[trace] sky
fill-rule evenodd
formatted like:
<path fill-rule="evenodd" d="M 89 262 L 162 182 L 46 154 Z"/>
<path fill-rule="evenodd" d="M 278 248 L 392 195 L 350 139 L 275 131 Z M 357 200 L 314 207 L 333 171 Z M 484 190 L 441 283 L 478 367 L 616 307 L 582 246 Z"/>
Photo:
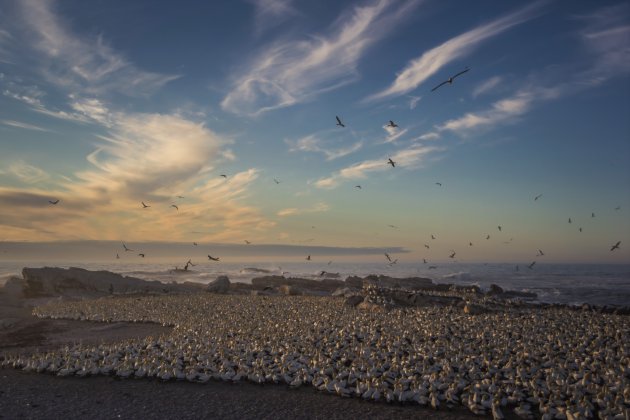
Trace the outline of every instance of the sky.
<path fill-rule="evenodd" d="M 76 241 L 161 242 L 288 245 L 391 249 L 400 252 L 401 262 L 448 260 L 453 251 L 461 262 L 504 262 L 530 260 L 542 249 L 548 261 L 629 263 L 630 255 L 630 4 L 626 1 L 479 1 L 464 7 L 460 1 L 414 0 L 303 1 L 293 0 L 177 1 L 0 0 L 0 243 Z M 451 83 L 436 86 L 468 68 Z M 620 240 L 620 249 L 609 251 Z"/>

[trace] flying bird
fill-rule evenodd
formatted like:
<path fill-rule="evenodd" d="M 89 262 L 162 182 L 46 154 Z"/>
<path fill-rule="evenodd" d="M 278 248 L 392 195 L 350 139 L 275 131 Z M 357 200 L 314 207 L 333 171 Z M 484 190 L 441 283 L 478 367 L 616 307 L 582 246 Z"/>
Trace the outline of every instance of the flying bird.
<path fill-rule="evenodd" d="M 534 201 L 536 201 L 544 194 L 541 194 L 537 195 L 534 199 Z"/>
<path fill-rule="evenodd" d="M 456 253 L 457 252 L 453 251 L 452 252 L 449 256 L 449 258 L 453 259 L 455 257 Z"/>
<path fill-rule="evenodd" d="M 498 225 L 500 226 L 497 226 L 499 231 L 502 231 L 502 226 Z"/>
<path fill-rule="evenodd" d="M 395 128 L 400 127 L 396 124 L 391 120 L 390 120 L 388 125 L 386 126 L 393 128 Z"/>
<path fill-rule="evenodd" d="M 594 218 L 595 218 L 595 216 L 594 212 L 592 212 L 591 217 Z"/>
<path fill-rule="evenodd" d="M 579 232 L 582 232 L 583 231 L 582 227 L 579 227 Z"/>
<path fill-rule="evenodd" d="M 60 200 L 58 199 L 54 201 L 49 200 L 48 202 L 53 205 L 57 205 L 58 204 Z"/>
<path fill-rule="evenodd" d="M 424 257 L 423 260 L 423 264 L 427 264 L 427 261 Z"/>
<path fill-rule="evenodd" d="M 389 158 L 387 163 L 391 165 L 393 167 L 395 167 L 396 162 L 395 162 L 390 158 Z"/>
<path fill-rule="evenodd" d="M 198 243 L 197 242 L 193 242 L 193 244 L 194 246 L 198 246 Z"/>
<path fill-rule="evenodd" d="M 120 259 L 118 252 L 116 255 L 116 259 Z"/>
<path fill-rule="evenodd" d="M 394 229 L 398 229 L 398 227 L 394 225 L 390 224 L 387 226 Z"/>
<path fill-rule="evenodd" d="M 545 255 L 542 250 L 538 249 L 538 253 L 537 256 L 543 256 Z"/>
<path fill-rule="evenodd" d="M 530 270 L 533 269 L 533 268 L 536 263 L 536 261 L 534 261 L 529 265 L 528 266 L 528 267 Z"/>
<path fill-rule="evenodd" d="M 436 238 L 432 233 L 431 235 L 431 239 L 435 240 Z"/>
<path fill-rule="evenodd" d="M 619 248 L 621 242 L 619 240 L 616 244 L 611 247 L 610 251 L 613 251 L 620 248 L 620 246 Z"/>
<path fill-rule="evenodd" d="M 356 185 L 355 188 L 360 189 L 362 189 L 361 185 Z"/>
<path fill-rule="evenodd" d="M 397 263 L 398 261 L 398 259 L 396 259 L 392 261 L 387 265 L 391 266 Z"/>
<path fill-rule="evenodd" d="M 221 174 L 220 177 L 228 178 L 227 177 L 227 175 L 225 174 Z"/>
<path fill-rule="evenodd" d="M 490 235 L 489 234 L 486 236 L 486 240 L 489 240 L 490 239 Z"/>
<path fill-rule="evenodd" d="M 622 207 L 618 206 L 613 210 L 616 210 L 617 211 L 621 209 L 621 208 Z"/>
<path fill-rule="evenodd" d="M 473 246 L 473 243 L 471 242 L 469 242 L 469 246 Z"/>
<path fill-rule="evenodd" d="M 273 179 L 276 184 L 279 184 L 281 182 L 275 178 Z"/>
<path fill-rule="evenodd" d="M 311 259 L 311 255 L 309 254 L 306 258 L 306 260 L 310 261 Z"/>
<path fill-rule="evenodd" d="M 144 208 L 148 208 L 152 206 L 147 205 L 143 202 L 141 202 L 141 203 L 143 207 Z"/>
<path fill-rule="evenodd" d="M 208 255 L 208 259 L 212 261 L 219 261 L 219 257 L 213 257 L 210 255 Z"/>
<path fill-rule="evenodd" d="M 437 185 L 441 187 L 442 185 L 442 183 L 438 182 L 436 182 L 435 185 Z"/>
<path fill-rule="evenodd" d="M 428 244 L 424 244 L 424 247 L 428 249 L 430 249 L 430 248 Z"/>
<path fill-rule="evenodd" d="M 143 258 L 145 257 L 145 254 L 144 253 L 140 253 L 137 255 Z"/>
<path fill-rule="evenodd" d="M 124 244 L 126 243 L 122 243 L 123 247 L 126 252 L 133 251 L 135 250 L 129 248 Z"/>
<path fill-rule="evenodd" d="M 471 69 L 470 68 L 466 68 L 466 69 L 452 76 L 448 79 L 439 84 L 431 90 L 432 92 L 436 90 L 442 86 L 448 83 L 448 84 L 452 84 L 454 80 L 454 79 L 467 72 Z"/>
<path fill-rule="evenodd" d="M 570 224 L 572 223 L 572 219 L 570 217 L 568 220 L 569 225 Z"/>
<path fill-rule="evenodd" d="M 392 260 L 389 254 L 388 253 L 384 253 L 385 256 L 390 263 Z"/>
<path fill-rule="evenodd" d="M 336 125 L 341 127 L 345 127 L 345 126 L 342 122 L 338 116 L 336 116 L 337 123 L 336 124 Z"/>
<path fill-rule="evenodd" d="M 186 197 L 179 195 L 175 197 L 182 199 L 183 199 Z"/>
<path fill-rule="evenodd" d="M 173 207 L 177 210 L 179 210 L 177 205 L 173 204 L 170 206 Z"/>
<path fill-rule="evenodd" d="M 244 240 L 244 242 L 248 245 L 252 243 L 248 240 Z"/>

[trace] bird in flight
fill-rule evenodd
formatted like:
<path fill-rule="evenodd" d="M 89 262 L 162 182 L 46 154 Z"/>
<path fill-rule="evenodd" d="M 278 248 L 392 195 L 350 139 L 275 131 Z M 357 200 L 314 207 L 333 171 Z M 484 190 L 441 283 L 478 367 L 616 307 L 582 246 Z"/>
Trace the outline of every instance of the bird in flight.
<path fill-rule="evenodd" d="M 583 231 L 582 227 L 579 227 L 579 232 L 582 232 Z"/>
<path fill-rule="evenodd" d="M 534 201 L 536 201 L 544 194 L 541 194 L 537 195 L 534 199 Z"/>
<path fill-rule="evenodd" d="M 54 201 L 49 200 L 48 202 L 53 205 L 57 205 L 58 204 L 60 200 L 58 199 Z"/>
<path fill-rule="evenodd" d="M 432 234 L 431 235 L 431 239 L 434 240 L 437 238 Z"/>
<path fill-rule="evenodd" d="M 538 249 L 538 254 L 535 256 L 543 256 L 545 255 L 542 250 Z"/>
<path fill-rule="evenodd" d="M 490 235 L 489 234 L 486 236 L 486 240 L 489 240 L 490 239 Z"/>
<path fill-rule="evenodd" d="M 342 122 L 338 116 L 336 116 L 337 123 L 336 124 L 336 125 L 341 127 L 345 127 L 345 126 Z"/>
<path fill-rule="evenodd" d="M 594 218 L 595 218 L 595 216 L 594 212 L 592 212 L 591 217 Z"/>
<path fill-rule="evenodd" d="M 613 251 L 620 248 L 620 244 L 621 242 L 619 241 L 611 247 L 610 251 Z"/>
<path fill-rule="evenodd" d="M 390 158 L 389 158 L 387 163 L 391 165 L 393 167 L 395 167 L 396 162 L 395 162 Z"/>
<path fill-rule="evenodd" d="M 387 126 L 393 128 L 395 128 L 400 127 L 396 124 L 391 120 L 390 120 Z"/>
<path fill-rule="evenodd" d="M 536 261 L 534 261 L 529 265 L 528 266 L 528 267 L 530 270 L 533 269 L 533 268 L 536 263 Z"/>
<path fill-rule="evenodd" d="M 570 224 L 572 223 L 572 219 L 570 217 L 568 220 L 569 225 Z"/>
<path fill-rule="evenodd" d="M 430 249 L 430 248 L 428 244 L 424 244 L 424 247 L 428 249 Z"/>
<path fill-rule="evenodd" d="M 120 259 L 118 252 L 116 255 L 116 259 Z"/>
<path fill-rule="evenodd" d="M 391 266 L 397 263 L 398 261 L 398 259 L 396 259 L 392 261 L 387 265 Z"/>
<path fill-rule="evenodd" d="M 244 242 L 248 245 L 252 243 L 248 240 L 244 240 Z"/>
<path fill-rule="evenodd" d="M 144 253 L 140 253 L 137 255 L 143 258 L 145 257 L 145 254 Z"/>
<path fill-rule="evenodd" d="M 141 202 L 141 203 L 143 207 L 144 208 L 148 208 L 152 206 L 147 205 L 143 202 Z"/>
<path fill-rule="evenodd" d="M 423 264 L 427 264 L 427 261 L 424 257 L 423 260 Z"/>
<path fill-rule="evenodd" d="M 193 244 L 194 246 L 198 246 L 198 243 L 197 242 L 193 242 Z"/>
<path fill-rule="evenodd" d="M 361 185 L 356 185 L 355 188 L 360 189 L 362 189 Z"/>
<path fill-rule="evenodd" d="M 392 260 L 389 254 L 388 253 L 384 253 L 385 256 L 390 263 Z"/>
<path fill-rule="evenodd" d="M 175 197 L 182 199 L 183 199 L 186 197 L 179 195 Z"/>
<path fill-rule="evenodd" d="M 213 257 L 210 255 L 208 255 L 208 259 L 212 261 L 219 261 L 219 257 Z"/>
<path fill-rule="evenodd" d="M 471 242 L 469 242 L 469 246 L 473 246 L 473 243 Z"/>
<path fill-rule="evenodd" d="M 622 207 L 618 206 L 613 210 L 616 210 L 617 211 L 621 209 L 621 208 Z"/>
<path fill-rule="evenodd" d="M 310 261 L 311 259 L 311 255 L 309 254 L 306 258 L 306 260 Z"/>
<path fill-rule="evenodd" d="M 220 177 L 228 178 L 227 177 L 227 175 L 225 174 L 221 174 Z"/>
<path fill-rule="evenodd" d="M 467 72 L 471 69 L 470 68 L 466 68 L 466 69 L 452 76 L 448 79 L 439 84 L 431 90 L 432 92 L 436 90 L 442 86 L 448 83 L 448 84 L 452 84 L 454 80 L 454 79 Z"/>
<path fill-rule="evenodd" d="M 442 183 L 438 182 L 436 182 L 435 185 L 437 185 L 441 187 L 442 185 Z"/>
<path fill-rule="evenodd" d="M 122 243 L 123 247 L 126 252 L 133 251 L 135 250 L 129 248 L 124 244 L 126 243 Z"/>
<path fill-rule="evenodd" d="M 275 178 L 273 179 L 276 184 L 279 184 L 281 182 Z"/>
<path fill-rule="evenodd" d="M 394 229 L 398 229 L 398 227 L 394 225 L 390 224 L 387 226 Z"/>
<path fill-rule="evenodd" d="M 177 210 L 179 210 L 177 205 L 173 204 L 170 206 L 173 207 Z"/>
<path fill-rule="evenodd" d="M 453 251 L 452 252 L 449 256 L 449 258 L 453 259 L 455 257 L 456 253 L 457 252 Z"/>
<path fill-rule="evenodd" d="M 498 225 L 500 226 L 497 226 L 499 231 L 502 231 L 502 226 Z"/>

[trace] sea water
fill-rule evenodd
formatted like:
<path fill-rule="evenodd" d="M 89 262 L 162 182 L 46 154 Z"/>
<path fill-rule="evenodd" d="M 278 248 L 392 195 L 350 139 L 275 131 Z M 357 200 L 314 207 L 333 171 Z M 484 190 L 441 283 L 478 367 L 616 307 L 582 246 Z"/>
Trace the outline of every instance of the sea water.
<path fill-rule="evenodd" d="M 281 275 L 312 279 L 323 279 L 322 271 L 335 274 L 342 280 L 351 275 L 362 277 L 371 274 L 404 277 L 418 276 L 432 279 L 436 283 L 452 283 L 460 285 L 476 285 L 486 290 L 492 284 L 500 285 L 503 289 L 536 293 L 538 302 L 574 304 L 588 303 L 598 305 L 630 306 L 630 264 L 549 264 L 539 263 L 530 270 L 526 265 L 502 264 L 474 264 L 453 262 L 435 265 L 416 263 L 399 263 L 392 265 L 373 263 L 347 263 L 323 261 L 250 263 L 201 262 L 185 272 L 181 270 L 175 271 L 172 264 L 148 262 L 132 262 L 116 260 L 112 262 L 83 262 L 61 261 L 36 263 L 32 262 L 0 262 L 0 286 L 11 276 L 20 276 L 23 267 L 40 267 L 47 266 L 84 268 L 90 270 L 106 270 L 133 277 L 164 282 L 191 282 L 208 283 L 220 275 L 227 275 L 232 282 L 250 282 L 253 278 L 268 275 Z"/>

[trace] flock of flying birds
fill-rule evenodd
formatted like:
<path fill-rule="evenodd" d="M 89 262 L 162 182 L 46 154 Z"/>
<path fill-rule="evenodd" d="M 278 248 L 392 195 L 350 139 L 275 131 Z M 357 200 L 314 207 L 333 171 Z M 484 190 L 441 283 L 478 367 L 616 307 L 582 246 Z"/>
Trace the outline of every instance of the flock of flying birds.
<path fill-rule="evenodd" d="M 433 92 L 447 84 L 452 84 L 456 78 L 470 71 L 468 67 L 443 81 L 430 90 Z M 398 259 L 393 259 L 388 253 L 384 253 L 388 265 L 392 266 L 398 262 Z M 336 126 L 345 128 L 346 126 L 339 116 L 335 116 L 336 120 Z M 609 248 L 611 252 L 619 249 L 622 241 L 618 241 Z M 389 157 L 385 164 L 395 168 L 397 163 Z M 385 127 L 394 128 L 400 127 L 392 120 L 391 119 Z M 195 266 L 189 258 L 183 269 L 187 271 L 189 266 Z M 217 262 L 220 261 L 220 257 L 214 257 L 208 254 L 208 260 Z M 60 199 L 47 201 L 52 205 L 59 205 Z M 141 203 L 143 210 L 152 207 L 143 201 Z M 125 252 L 136 252 L 129 248 L 123 243 L 123 248 Z M 453 260 L 456 255 L 456 251 L 452 250 L 448 257 Z M 539 248 L 536 257 L 545 256 L 544 252 Z M 535 260 L 526 266 L 531 270 L 536 264 Z M 179 212 L 179 207 L 176 203 L 169 206 Z M 539 194 L 534 197 L 534 201 L 538 201 L 544 194 Z M 145 258 L 145 253 L 139 252 L 137 255 L 142 258 Z M 273 178 L 273 180 L 276 184 L 280 184 L 279 179 Z M 355 189 L 362 189 L 362 185 L 355 185 Z M 220 174 L 219 176 L 227 179 L 227 174 Z M 431 234 L 431 240 L 437 239 L 435 235 Z M 430 249 L 429 244 L 424 244 L 425 249 Z M 430 265 L 428 269 L 436 269 L 436 266 Z M 568 222 L 570 224 L 574 223 L 569 216 Z M 502 225 L 496 226 L 501 233 Z M 310 253 L 305 259 L 311 261 Z M 437 186 L 442 187 L 442 183 L 436 182 Z M 249 240 L 244 240 L 247 245 L 251 244 Z M 423 258 L 423 263 L 427 264 L 428 260 Z M 591 217 L 595 219 L 595 213 L 591 213 Z M 184 199 L 185 197 L 178 195 L 177 198 Z M 583 231 L 582 227 L 578 227 L 579 232 Z M 390 224 L 389 227 L 394 228 L 398 227 Z M 197 242 L 193 242 L 193 246 L 198 246 Z M 117 252 L 116 259 L 121 258 Z M 486 240 L 491 239 L 488 233 Z M 469 242 L 469 246 L 473 246 L 473 242 Z M 519 270 L 518 264 L 514 269 Z M 614 210 L 620 210 L 619 206 Z M 329 266 L 332 261 L 328 261 Z M 507 243 L 511 242 L 512 238 Z"/>

